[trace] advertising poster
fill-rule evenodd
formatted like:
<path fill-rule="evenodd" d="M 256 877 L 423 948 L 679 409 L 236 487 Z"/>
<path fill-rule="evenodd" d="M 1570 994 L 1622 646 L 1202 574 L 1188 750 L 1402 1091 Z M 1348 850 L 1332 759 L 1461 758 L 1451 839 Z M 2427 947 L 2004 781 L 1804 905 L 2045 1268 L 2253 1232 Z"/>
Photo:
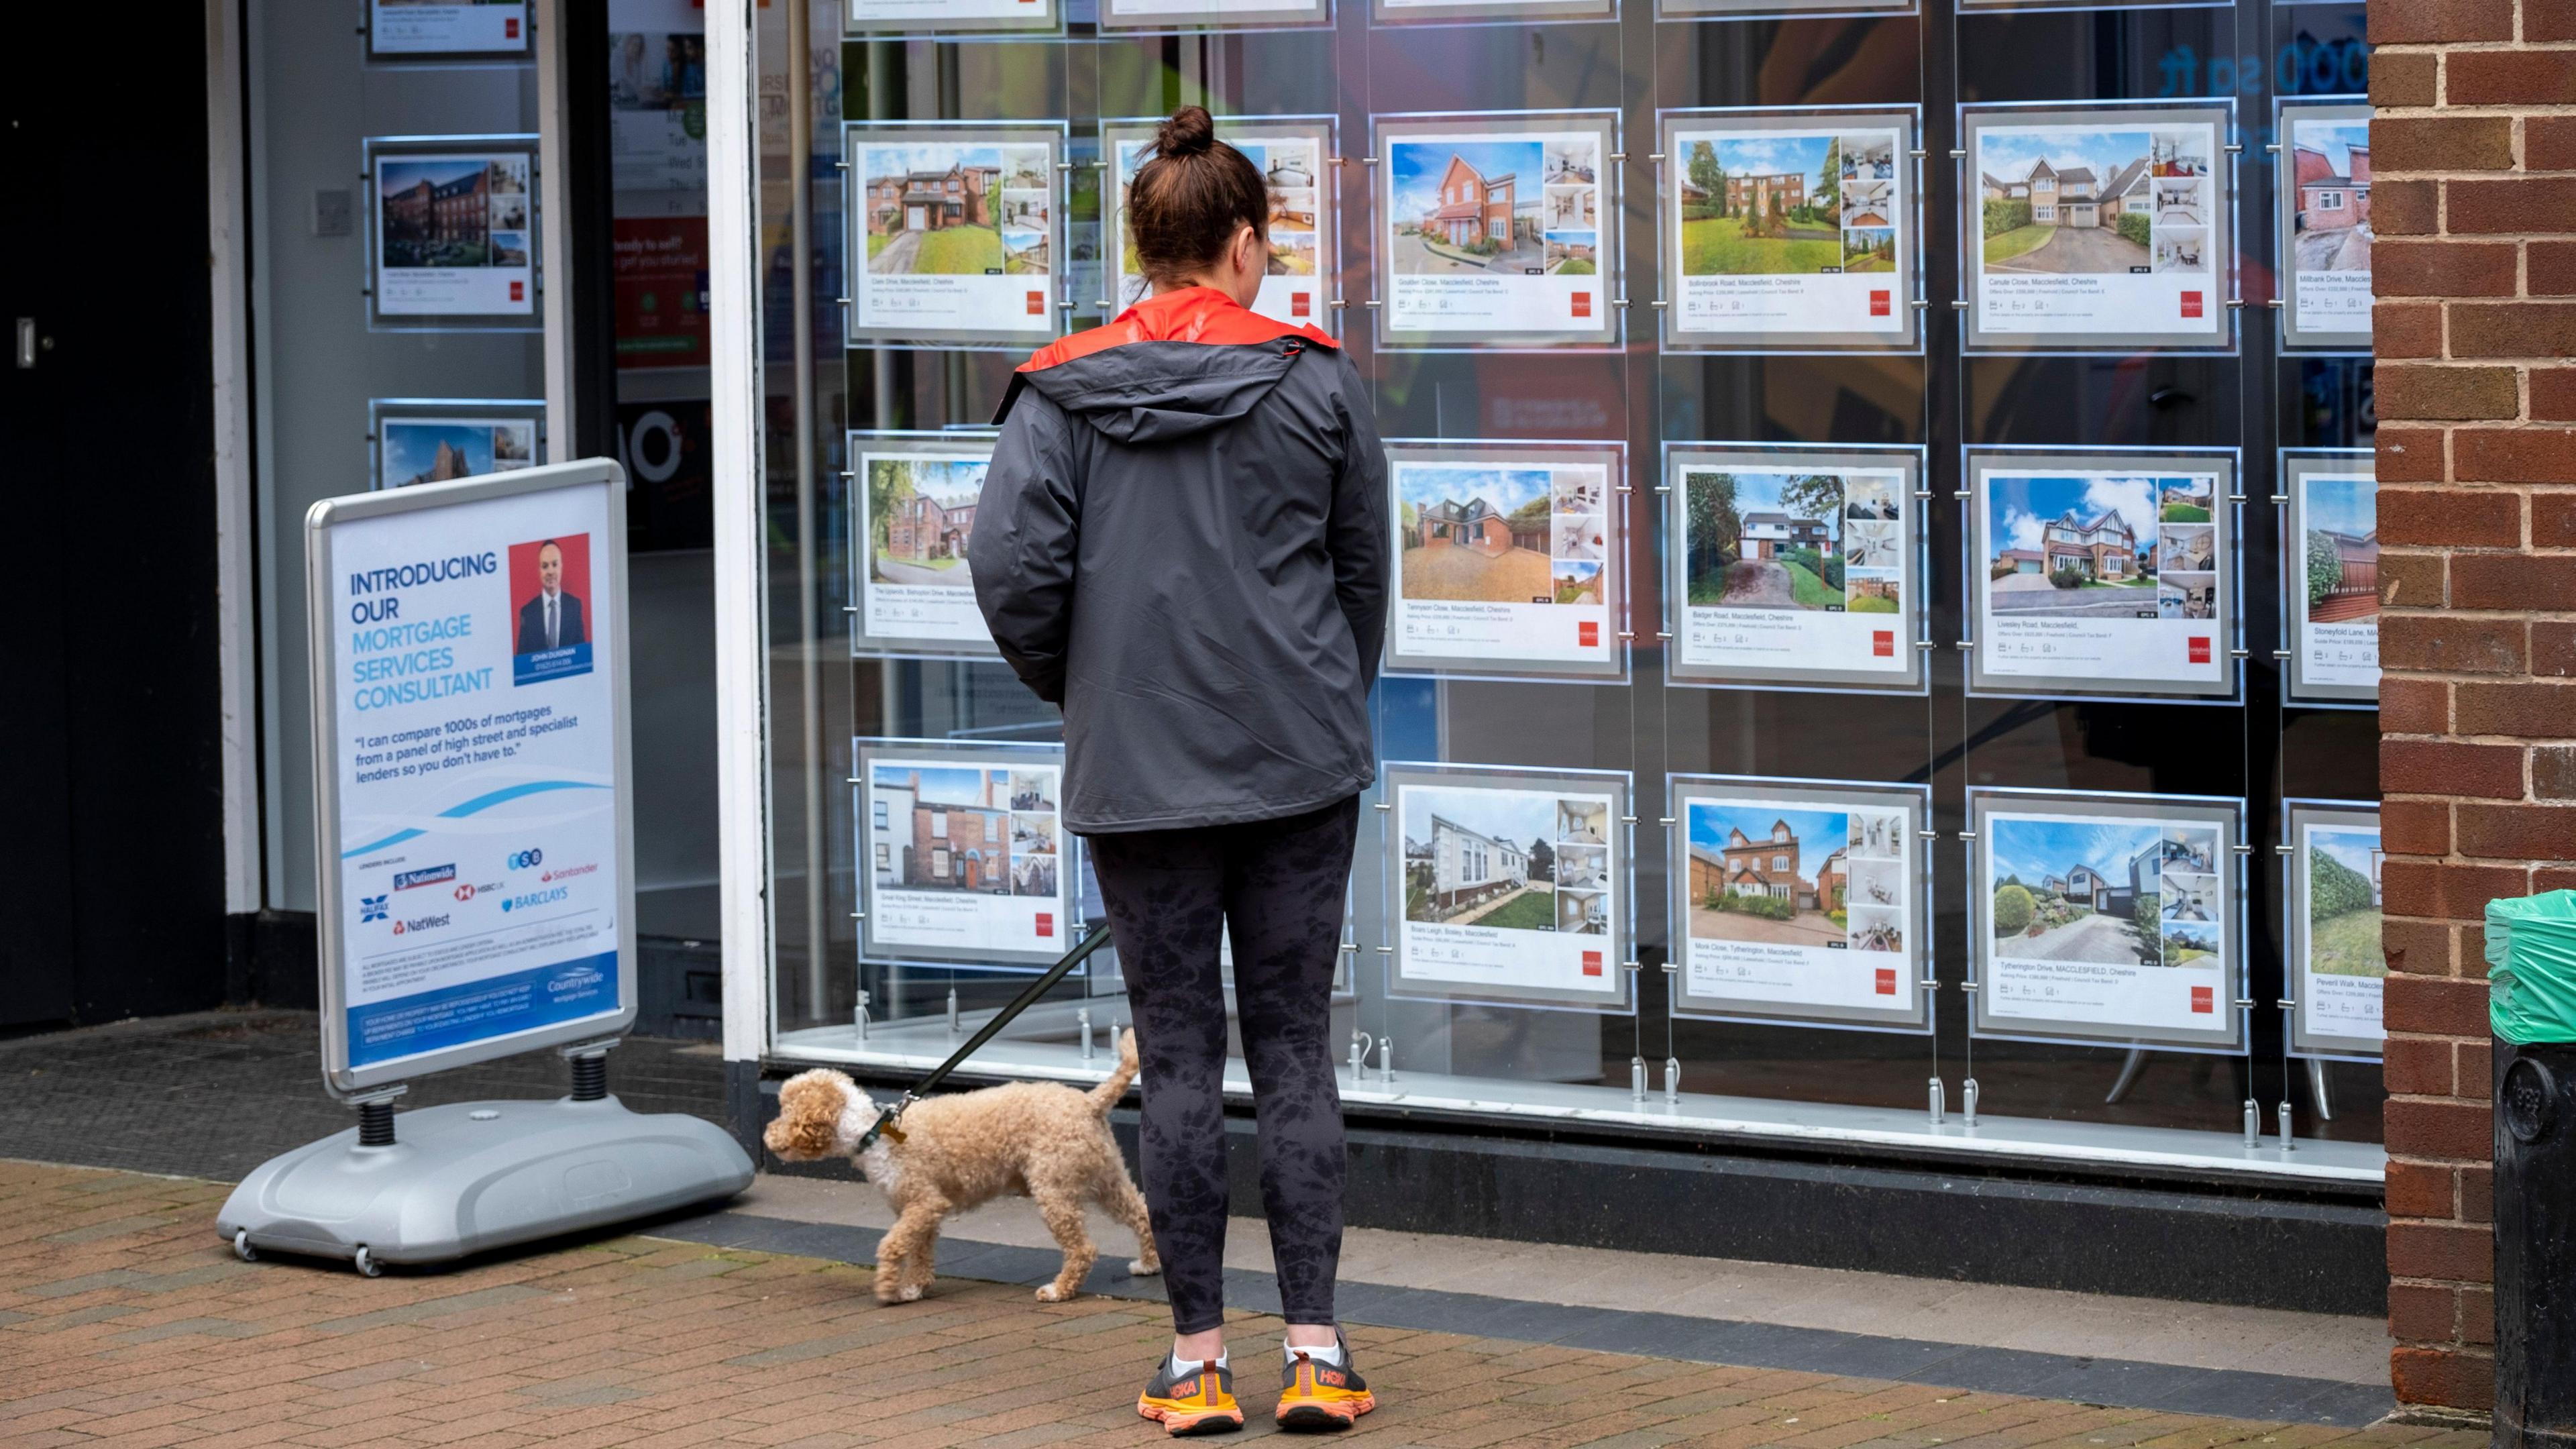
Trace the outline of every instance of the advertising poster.
<path fill-rule="evenodd" d="M 1178 29 L 1323 25 L 1330 21 L 1329 0 L 1099 0 L 1099 23 L 1103 29 Z"/>
<path fill-rule="evenodd" d="M 621 370 L 708 365 L 704 12 L 688 0 L 613 0 L 609 10 L 608 84 L 612 197 L 611 254 L 616 363 Z"/>
<path fill-rule="evenodd" d="M 1975 595 L 1971 688 L 1981 692 L 2230 697 L 2235 691 L 2236 602 L 2234 589 L 2233 458 L 2218 454 L 2029 454 L 1971 450 L 1966 463 L 1974 516 L 1970 577 Z"/>
<path fill-rule="evenodd" d="M 2368 351 L 2371 338 L 2372 272 L 2370 105 L 2356 96 L 2350 103 L 2331 105 L 2283 104 L 2277 122 L 2276 190 L 2280 207 L 2279 232 L 2287 252 L 2279 265 L 2283 346 Z"/>
<path fill-rule="evenodd" d="M 1962 219 L 1970 285 L 1968 346 L 1995 350 L 2227 347 L 2232 335 L 2227 313 L 2231 269 L 2228 189 L 2220 166 L 2231 113 L 2224 107 L 2162 108 L 2098 106 L 2079 110 L 1971 109 L 1964 112 L 1969 189 Z"/>
<path fill-rule="evenodd" d="M 1395 853 L 1402 910 L 1390 989 L 1396 993 L 1626 1008 L 1624 933 L 1626 779 L 1610 773 L 1463 771 L 1389 764 L 1385 774 L 1402 849 Z"/>
<path fill-rule="evenodd" d="M 2288 809 L 2288 834 L 2292 845 L 2288 942 L 2297 1005 L 2292 1053 L 2302 1055 L 2378 1057 L 2384 1040 L 2381 985 L 2386 974 L 2381 935 L 2382 888 L 2380 824 L 2377 810 L 2367 805 L 2293 802 Z"/>
<path fill-rule="evenodd" d="M 991 436 L 853 432 L 847 440 L 853 478 L 853 526 L 865 568 L 855 570 L 857 594 L 852 649 L 990 657 L 997 652 L 974 595 L 967 555 L 980 494 L 995 444 Z"/>
<path fill-rule="evenodd" d="M 1921 989 L 1928 925 L 1918 841 L 1926 802 L 1922 789 L 1851 784 L 1676 777 L 1671 798 L 1686 865 L 1674 879 L 1674 938 L 1681 956 L 1676 1009 L 1684 1014 L 1741 1016 L 1920 1029 L 1928 1026 L 1928 1001 Z"/>
<path fill-rule="evenodd" d="M 375 452 L 374 486 L 381 490 L 524 469 L 545 461 L 540 438 L 545 407 L 541 401 L 414 403 L 379 399 L 372 405 Z"/>
<path fill-rule="evenodd" d="M 1623 550 L 1612 482 L 1622 475 L 1623 450 L 1614 447 L 1431 443 L 1399 440 L 1386 446 L 1397 566 L 1385 652 L 1388 670 L 1621 677 L 1626 657 L 1618 632 Z"/>
<path fill-rule="evenodd" d="M 2284 453 L 2279 470 L 2290 511 L 2285 535 L 2290 555 L 2283 572 L 2290 594 L 2287 604 L 2292 640 L 2289 691 L 2291 698 L 2375 702 L 2379 690 L 2377 553 L 2375 458 L 2369 449 Z"/>
<path fill-rule="evenodd" d="M 1072 845 L 1058 824 L 1063 759 L 1061 747 L 953 747 L 934 742 L 862 741 L 858 750 L 865 912 L 862 951 L 864 959 L 1046 966 L 1071 947 L 1077 875 L 1060 864 Z"/>
<path fill-rule="evenodd" d="M 844 33 L 854 36 L 988 30 L 1055 30 L 1058 26 L 1057 0 L 844 0 Z"/>
<path fill-rule="evenodd" d="M 1661 182 L 1666 343 L 1677 348 L 1907 348 L 1918 340 L 1913 119 L 1911 112 L 1733 112 L 1668 114 L 1663 121 Z"/>
<path fill-rule="evenodd" d="M 1615 15 L 1615 0 L 1370 0 L 1373 18 L 1379 23 L 1429 22 L 1463 23 L 1484 22 L 1501 23 L 1532 19 L 1608 19 Z"/>
<path fill-rule="evenodd" d="M 1515 112 L 1442 118 L 1377 117 L 1380 150 L 1377 243 L 1381 272 L 1381 341 L 1395 346 L 1605 344 L 1617 339 L 1618 256 L 1614 209 L 1603 179 L 1616 146 L 1614 113 Z"/>
<path fill-rule="evenodd" d="M 455 138 L 452 150 L 369 141 L 366 159 L 373 181 L 370 319 L 379 325 L 536 327 L 534 138 Z"/>
<path fill-rule="evenodd" d="M 624 745 L 617 484 L 603 481 L 321 524 L 312 555 L 328 650 L 336 869 L 331 878 L 339 960 L 337 1009 L 349 1067 L 358 1069 L 619 1011 L 623 889 L 618 800 Z"/>
<path fill-rule="evenodd" d="M 440 61 L 462 59 L 524 58 L 532 54 L 528 10 L 525 0 L 368 0 L 367 55 L 370 61 Z"/>
<path fill-rule="evenodd" d="M 1834 13 L 1910 13 L 1917 8 L 1915 0 L 1659 0 L 1658 13 L 1661 18 L 1682 19 L 1702 17 L 1740 17 L 1794 14 L 1803 12 L 1826 11 Z"/>
<path fill-rule="evenodd" d="M 1972 902 L 1979 968 L 1974 1027 L 1979 1034 L 2228 1049 L 2242 1040 L 2240 933 L 2236 912 L 2238 804 L 2191 797 L 2042 795 L 1970 790 L 1978 889 Z"/>
<path fill-rule="evenodd" d="M 1917 647 L 1924 607 L 1918 525 L 1919 454 L 1912 451 L 1700 446 L 1674 447 L 1666 458 L 1671 624 L 1670 674 L 1676 680 L 1913 690 L 1923 682 L 1922 652 Z"/>
<path fill-rule="evenodd" d="M 854 262 L 850 332 L 853 341 L 942 341 L 1034 345 L 1056 336 L 1059 277 L 1056 248 L 1062 131 L 1045 127 L 907 128 L 846 128 L 845 147 L 851 189 L 849 250 Z"/>
<path fill-rule="evenodd" d="M 1329 306 L 1338 223 L 1326 160 L 1331 154 L 1331 123 L 1230 119 L 1219 121 L 1220 138 L 1236 148 L 1263 174 L 1268 189 L 1269 211 L 1266 226 L 1271 255 L 1253 311 L 1277 320 L 1316 327 L 1338 336 L 1338 319 Z M 1115 188 L 1115 224 L 1103 229 L 1109 252 L 1105 270 L 1112 283 L 1109 312 L 1113 317 L 1143 299 L 1149 289 L 1133 250 L 1126 209 L 1130 185 L 1140 166 L 1153 155 L 1154 122 L 1111 124 L 1103 127 L 1103 153 L 1112 159 Z"/>

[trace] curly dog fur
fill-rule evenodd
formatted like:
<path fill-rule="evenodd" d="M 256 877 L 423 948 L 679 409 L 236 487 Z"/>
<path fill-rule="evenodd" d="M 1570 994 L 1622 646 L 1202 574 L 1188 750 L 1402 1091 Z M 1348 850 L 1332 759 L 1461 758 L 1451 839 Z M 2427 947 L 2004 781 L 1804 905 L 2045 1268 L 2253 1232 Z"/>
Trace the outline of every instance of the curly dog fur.
<path fill-rule="evenodd" d="M 1139 1068 L 1132 1030 L 1121 1038 L 1117 1068 L 1088 1094 L 1059 1084 L 1016 1083 L 916 1102 L 902 1115 L 900 1143 L 882 1135 L 854 1160 L 863 1176 L 882 1189 L 898 1217 L 880 1246 L 874 1284 L 876 1298 L 885 1303 L 917 1301 L 932 1280 L 935 1238 L 944 1218 L 1008 1193 L 1031 1196 L 1064 1255 L 1058 1275 L 1035 1296 L 1048 1303 L 1070 1299 L 1099 1256 L 1085 1228 L 1084 1204 L 1094 1201 L 1137 1235 L 1141 1255 L 1128 1265 L 1131 1273 L 1152 1274 L 1160 1270 L 1145 1203 L 1129 1176 L 1106 1123 L 1106 1114 L 1125 1092 Z M 845 1073 L 819 1068 L 792 1077 L 780 1088 L 780 1113 L 763 1134 L 767 1148 L 789 1162 L 848 1155 L 882 1111 Z"/>

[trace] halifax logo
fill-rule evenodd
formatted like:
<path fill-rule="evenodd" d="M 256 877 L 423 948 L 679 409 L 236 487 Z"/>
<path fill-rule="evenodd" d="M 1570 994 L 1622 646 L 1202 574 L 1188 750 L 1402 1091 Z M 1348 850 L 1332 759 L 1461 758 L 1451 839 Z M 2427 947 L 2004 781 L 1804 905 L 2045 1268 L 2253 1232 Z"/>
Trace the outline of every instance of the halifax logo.
<path fill-rule="evenodd" d="M 360 897 L 361 923 L 366 923 L 388 919 L 389 912 L 387 895 L 363 896 Z"/>

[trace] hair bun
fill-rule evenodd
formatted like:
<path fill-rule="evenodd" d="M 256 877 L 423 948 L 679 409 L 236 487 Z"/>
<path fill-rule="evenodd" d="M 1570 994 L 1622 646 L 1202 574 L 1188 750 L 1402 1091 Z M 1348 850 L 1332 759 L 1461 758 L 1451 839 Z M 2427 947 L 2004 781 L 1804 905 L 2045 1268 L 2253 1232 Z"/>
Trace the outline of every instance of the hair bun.
<path fill-rule="evenodd" d="M 1204 154 L 1210 151 L 1216 140 L 1213 120 L 1205 108 L 1189 104 L 1176 111 L 1158 127 L 1154 148 L 1159 155 L 1176 158 Z"/>

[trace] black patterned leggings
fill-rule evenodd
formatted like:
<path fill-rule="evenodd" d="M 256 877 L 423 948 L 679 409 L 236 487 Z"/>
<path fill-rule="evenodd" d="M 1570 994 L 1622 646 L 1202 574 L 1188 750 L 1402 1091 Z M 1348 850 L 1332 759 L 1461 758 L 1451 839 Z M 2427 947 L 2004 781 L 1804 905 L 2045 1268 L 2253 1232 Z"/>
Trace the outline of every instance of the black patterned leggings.
<path fill-rule="evenodd" d="M 1133 1008 L 1141 1063 L 1143 1181 L 1177 1335 L 1221 1325 L 1223 1254 L 1228 1215 L 1227 1146 L 1221 1086 L 1229 1039 L 1219 968 L 1219 931 L 1231 929 L 1238 1022 L 1255 1099 L 1261 1185 L 1285 1319 L 1290 1323 L 1330 1325 L 1343 1222 L 1344 1136 L 1329 1030 L 1329 1008 L 1358 811 L 1357 797 L 1303 815 L 1249 824 L 1086 837 Z"/>

